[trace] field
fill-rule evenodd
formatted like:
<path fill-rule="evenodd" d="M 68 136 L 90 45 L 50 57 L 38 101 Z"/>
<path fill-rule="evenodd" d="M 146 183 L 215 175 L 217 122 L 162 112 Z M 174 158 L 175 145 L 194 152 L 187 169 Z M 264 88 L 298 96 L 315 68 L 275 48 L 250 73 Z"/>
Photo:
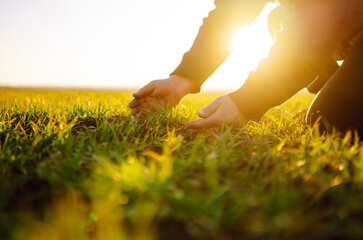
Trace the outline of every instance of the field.
<path fill-rule="evenodd" d="M 248 239 L 363 239 L 363 147 L 354 133 L 343 136 L 336 134 L 320 136 L 314 127 L 310 128 L 304 122 L 304 112 L 314 97 L 303 92 L 280 107 L 272 110 L 258 123 L 251 123 L 243 128 L 227 128 L 196 131 L 184 127 L 188 121 L 197 118 L 195 113 L 221 93 L 211 93 L 189 96 L 173 112 L 152 114 L 143 119 L 133 119 L 126 105 L 131 99 L 131 92 L 113 91 L 82 91 L 22 90 L 0 89 L 0 239 L 143 239 Z"/>

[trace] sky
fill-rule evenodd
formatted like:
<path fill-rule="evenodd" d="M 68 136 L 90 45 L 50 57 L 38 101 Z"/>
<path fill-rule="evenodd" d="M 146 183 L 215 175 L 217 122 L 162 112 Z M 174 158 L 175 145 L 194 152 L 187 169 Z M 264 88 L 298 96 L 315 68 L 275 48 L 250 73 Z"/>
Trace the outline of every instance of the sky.
<path fill-rule="evenodd" d="M 0 0 L 0 87 L 45 87 L 78 88 L 119 88 L 136 89 L 155 79 L 167 78 L 180 62 L 184 52 L 190 48 L 203 20 L 214 7 L 213 0 L 61 0 Z M 249 72 L 255 68 L 260 60 L 268 54 L 268 50 L 272 43 L 267 31 L 266 18 L 273 5 L 269 5 L 251 27 L 240 29 L 230 43 L 236 48 L 229 58 L 203 86 L 203 90 L 228 89 L 236 89 L 242 85 Z"/>

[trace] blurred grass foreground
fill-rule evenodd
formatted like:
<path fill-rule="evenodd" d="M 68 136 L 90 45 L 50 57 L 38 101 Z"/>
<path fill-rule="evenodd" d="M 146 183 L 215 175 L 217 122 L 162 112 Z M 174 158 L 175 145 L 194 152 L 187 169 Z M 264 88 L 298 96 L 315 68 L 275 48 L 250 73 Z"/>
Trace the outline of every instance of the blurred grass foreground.
<path fill-rule="evenodd" d="M 210 93 L 187 97 L 178 108 L 169 113 L 154 114 L 139 120 L 133 119 L 126 107 L 132 96 L 129 92 L 7 90 L 1 89 L 0 97 L 0 239 L 137 239 L 227 239 L 363 239 L 363 147 L 354 134 L 322 136 L 304 123 L 304 111 L 314 97 L 304 92 L 281 106 L 270 111 L 260 123 L 251 123 L 245 128 L 229 128 L 195 131 L 185 128 L 185 124 L 196 117 L 196 112 L 219 95 Z"/>

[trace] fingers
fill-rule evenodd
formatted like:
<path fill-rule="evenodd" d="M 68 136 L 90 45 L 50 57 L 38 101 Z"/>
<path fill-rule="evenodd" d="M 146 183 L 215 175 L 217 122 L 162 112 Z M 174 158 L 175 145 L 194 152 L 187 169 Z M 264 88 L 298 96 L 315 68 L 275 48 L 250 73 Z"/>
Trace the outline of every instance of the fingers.
<path fill-rule="evenodd" d="M 158 99 L 150 97 L 146 97 L 146 98 L 139 99 L 135 99 L 130 102 L 129 106 L 131 109 L 131 114 L 135 115 L 139 115 L 140 113 L 151 112 L 157 112 L 159 108 L 160 109 L 164 110 L 165 108 L 165 104 L 162 99 Z"/>
<path fill-rule="evenodd" d="M 151 82 L 137 91 L 136 93 L 133 93 L 133 96 L 136 98 L 142 98 L 146 96 L 151 94 L 154 90 L 154 81 Z"/>
<path fill-rule="evenodd" d="M 201 111 L 197 114 L 203 119 L 189 122 L 187 126 L 191 128 L 199 129 L 206 128 L 218 127 L 224 124 L 233 125 L 237 126 L 239 124 L 245 124 L 250 120 L 242 115 L 237 107 L 231 98 L 227 95 L 224 96 L 220 97 L 206 107 Z"/>
<path fill-rule="evenodd" d="M 131 111 L 132 116 L 133 115 L 136 115 L 140 113 L 141 111 L 141 110 L 137 108 L 133 108 Z"/>
<path fill-rule="evenodd" d="M 140 113 L 142 109 L 148 109 L 150 105 L 149 104 L 149 103 L 144 100 L 146 99 L 133 99 L 129 104 L 129 108 L 131 108 L 131 113 L 132 115 L 136 115 Z"/>
<path fill-rule="evenodd" d="M 136 98 L 130 102 L 129 105 L 130 108 L 133 109 L 137 108 L 139 111 L 134 110 L 132 113 L 139 114 L 146 111 L 151 112 L 157 112 L 159 109 L 163 111 L 168 110 L 175 106 L 179 101 L 180 96 L 176 96 L 174 92 L 176 87 L 171 84 L 171 80 L 166 79 L 162 80 L 155 80 L 151 82 L 132 95 Z"/>
<path fill-rule="evenodd" d="M 216 112 L 217 109 L 221 106 L 223 102 L 223 98 L 219 97 L 210 104 L 203 109 L 197 113 L 199 117 L 203 118 L 207 118 Z"/>
<path fill-rule="evenodd" d="M 211 115 L 211 116 L 204 119 L 197 120 L 189 122 L 186 126 L 194 129 L 199 129 L 208 128 L 217 127 L 223 124 L 224 123 L 224 119 L 221 113 L 219 112 L 217 112 Z"/>
<path fill-rule="evenodd" d="M 129 108 L 136 108 L 141 105 L 144 101 L 144 99 L 142 98 L 138 99 L 133 99 L 129 104 Z"/>

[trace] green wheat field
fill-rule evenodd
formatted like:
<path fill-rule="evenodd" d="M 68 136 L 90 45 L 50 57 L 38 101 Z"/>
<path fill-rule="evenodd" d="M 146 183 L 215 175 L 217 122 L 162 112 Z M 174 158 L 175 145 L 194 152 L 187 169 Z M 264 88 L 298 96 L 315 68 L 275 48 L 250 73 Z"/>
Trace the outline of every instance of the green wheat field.
<path fill-rule="evenodd" d="M 196 112 L 224 93 L 205 93 L 186 97 L 177 108 L 168 113 L 162 112 L 151 114 L 142 119 L 133 119 L 127 106 L 132 97 L 131 91 L 72 91 L 0 89 L 0 239 L 45 239 L 49 240 L 84 239 L 106 240 L 119 239 L 145 240 L 160 239 L 222 239 L 363 239 L 363 147 L 354 133 L 325 135 L 319 135 L 317 129 L 304 124 L 304 115 L 314 96 L 307 93 L 301 93 L 283 105 L 270 111 L 259 123 L 251 122 L 246 127 L 213 129 L 198 131 L 186 128 L 186 123 L 192 119 L 197 119 Z"/>

